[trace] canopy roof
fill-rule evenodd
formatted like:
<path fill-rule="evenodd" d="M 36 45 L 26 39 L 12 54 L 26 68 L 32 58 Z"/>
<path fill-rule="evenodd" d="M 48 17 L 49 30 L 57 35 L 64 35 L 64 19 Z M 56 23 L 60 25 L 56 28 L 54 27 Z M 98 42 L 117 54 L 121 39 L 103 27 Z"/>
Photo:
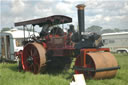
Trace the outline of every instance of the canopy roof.
<path fill-rule="evenodd" d="M 42 26 L 47 24 L 56 25 L 57 24 L 68 23 L 72 22 L 72 18 L 62 15 L 53 15 L 55 16 L 51 16 L 37 19 L 30 20 L 21 22 L 17 22 L 16 21 L 15 26 L 23 26 L 31 24 L 35 26 L 36 25 Z"/>

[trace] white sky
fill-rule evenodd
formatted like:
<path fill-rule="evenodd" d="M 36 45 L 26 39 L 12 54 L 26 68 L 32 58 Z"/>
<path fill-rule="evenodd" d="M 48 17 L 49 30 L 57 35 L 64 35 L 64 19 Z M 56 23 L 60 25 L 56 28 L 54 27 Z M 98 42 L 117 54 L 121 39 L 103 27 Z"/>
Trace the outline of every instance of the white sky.
<path fill-rule="evenodd" d="M 86 28 L 92 25 L 98 25 L 104 28 L 109 28 L 114 29 L 112 28 L 128 29 L 128 0 L 0 0 L 0 29 L 4 27 L 14 27 L 14 22 L 16 22 L 28 20 L 38 18 L 40 18 L 53 15 L 65 15 L 69 16 L 73 18 L 73 25 L 74 23 L 76 27 L 77 25 L 77 10 L 75 6 L 78 4 L 84 4 L 86 5 L 85 12 L 85 26 Z"/>

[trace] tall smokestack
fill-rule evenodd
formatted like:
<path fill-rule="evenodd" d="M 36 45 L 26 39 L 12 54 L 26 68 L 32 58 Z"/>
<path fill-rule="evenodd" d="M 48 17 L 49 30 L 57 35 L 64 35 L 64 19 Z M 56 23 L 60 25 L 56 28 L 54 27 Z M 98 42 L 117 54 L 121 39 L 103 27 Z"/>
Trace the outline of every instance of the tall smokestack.
<path fill-rule="evenodd" d="M 79 30 L 79 34 L 82 35 L 83 35 L 84 31 L 85 33 L 85 29 L 84 16 L 84 11 L 85 5 L 84 4 L 80 4 L 76 6 L 78 9 L 78 20 Z"/>

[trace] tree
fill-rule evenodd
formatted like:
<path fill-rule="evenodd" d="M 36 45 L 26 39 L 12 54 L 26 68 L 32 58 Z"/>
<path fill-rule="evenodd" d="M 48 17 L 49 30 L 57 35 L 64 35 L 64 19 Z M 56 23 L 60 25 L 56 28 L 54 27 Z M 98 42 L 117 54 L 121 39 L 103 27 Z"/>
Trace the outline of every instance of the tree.
<path fill-rule="evenodd" d="M 128 29 L 124 29 L 120 31 L 128 32 Z"/>
<path fill-rule="evenodd" d="M 120 32 L 121 30 L 117 28 L 116 29 L 115 27 L 114 32 Z"/>
<path fill-rule="evenodd" d="M 102 27 L 94 25 L 90 27 L 88 27 L 86 31 L 89 32 L 94 32 L 100 34 L 101 34 Z"/>
<path fill-rule="evenodd" d="M 105 33 L 111 33 L 116 32 L 114 30 L 110 29 L 104 29 L 103 31 L 102 29 L 102 34 Z"/>
<path fill-rule="evenodd" d="M 7 27 L 4 28 L 2 28 L 1 32 L 8 31 L 11 29 Z"/>

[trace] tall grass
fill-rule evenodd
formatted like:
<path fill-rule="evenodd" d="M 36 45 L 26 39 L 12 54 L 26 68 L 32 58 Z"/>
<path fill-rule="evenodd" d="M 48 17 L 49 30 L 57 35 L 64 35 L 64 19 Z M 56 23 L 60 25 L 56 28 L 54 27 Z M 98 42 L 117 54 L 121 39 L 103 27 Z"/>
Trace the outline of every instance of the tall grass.
<path fill-rule="evenodd" d="M 69 84 L 72 79 L 72 74 L 73 72 L 70 68 L 70 70 L 65 72 L 65 71 L 61 73 L 47 74 L 48 73 L 44 74 L 39 74 L 35 75 L 29 72 L 18 72 L 17 67 L 17 66 L 18 65 L 14 64 L 1 63 L 0 66 L 0 85 L 69 85 Z M 126 54 L 113 54 L 115 55 L 118 62 L 121 68 L 118 72 L 116 76 L 115 77 L 111 79 L 97 80 L 86 80 L 87 85 L 128 85 L 128 55 Z"/>

